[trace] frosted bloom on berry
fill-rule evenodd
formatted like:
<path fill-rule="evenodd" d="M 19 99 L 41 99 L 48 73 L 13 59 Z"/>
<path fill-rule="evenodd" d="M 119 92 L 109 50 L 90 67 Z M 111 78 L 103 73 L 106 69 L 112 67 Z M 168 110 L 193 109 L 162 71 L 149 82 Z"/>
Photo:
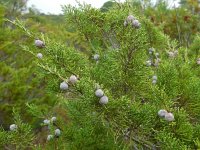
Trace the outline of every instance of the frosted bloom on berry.
<path fill-rule="evenodd" d="M 171 122 L 169 121 L 174 121 L 174 115 L 171 113 L 166 113 L 165 116 L 165 120 Z"/>
<path fill-rule="evenodd" d="M 99 89 L 95 91 L 95 95 L 100 98 L 100 96 L 101 98 L 104 94 L 103 90 Z"/>
<path fill-rule="evenodd" d="M 61 83 L 60 84 L 60 89 L 63 90 L 67 90 L 68 89 L 68 85 L 65 81 Z"/>
<path fill-rule="evenodd" d="M 43 57 L 42 53 L 38 53 L 37 56 L 39 59 L 42 59 Z"/>
<path fill-rule="evenodd" d="M 35 45 L 39 48 L 43 48 L 45 46 L 44 42 L 38 39 L 35 40 Z"/>
<path fill-rule="evenodd" d="M 54 122 L 58 119 L 56 117 L 52 117 L 51 120 L 53 122 Z"/>
<path fill-rule="evenodd" d="M 155 52 L 154 48 L 149 48 L 149 50 L 148 50 L 150 55 L 153 54 L 154 50 Z"/>
<path fill-rule="evenodd" d="M 133 15 L 129 15 L 126 20 L 127 22 L 131 22 L 136 19 L 135 18 Z"/>
<path fill-rule="evenodd" d="M 163 117 L 165 117 L 165 114 L 169 113 L 165 110 L 162 109 L 158 111 L 158 116 Z"/>
<path fill-rule="evenodd" d="M 140 24 L 141 25 L 139 21 L 137 20 L 133 20 L 132 23 L 133 27 L 138 28 L 140 28 Z"/>
<path fill-rule="evenodd" d="M 149 52 L 154 52 L 155 51 L 154 48 L 149 48 Z"/>
<path fill-rule="evenodd" d="M 152 78 L 153 80 L 157 80 L 157 76 L 155 74 Z"/>
<path fill-rule="evenodd" d="M 156 84 L 157 82 L 157 80 L 153 80 L 152 83 L 152 84 Z"/>
<path fill-rule="evenodd" d="M 49 125 L 50 124 L 50 120 L 46 119 L 43 121 L 44 124 Z"/>
<path fill-rule="evenodd" d="M 71 75 L 69 79 L 69 81 L 73 84 L 77 82 L 77 77 L 75 75 Z"/>
<path fill-rule="evenodd" d="M 107 104 L 108 102 L 108 97 L 107 96 L 103 96 L 102 98 L 101 96 L 99 103 L 103 105 Z"/>
<path fill-rule="evenodd" d="M 47 137 L 47 141 L 49 141 L 53 139 L 53 135 L 48 135 Z"/>
<path fill-rule="evenodd" d="M 12 131 L 16 131 L 18 127 L 17 126 L 16 124 L 12 124 L 11 126 L 10 124 L 10 130 Z"/>
<path fill-rule="evenodd" d="M 56 129 L 55 131 L 55 135 L 58 136 L 60 136 L 61 132 L 60 129 Z"/>
<path fill-rule="evenodd" d="M 98 61 L 100 56 L 97 54 L 96 54 L 93 56 L 94 60 Z"/>

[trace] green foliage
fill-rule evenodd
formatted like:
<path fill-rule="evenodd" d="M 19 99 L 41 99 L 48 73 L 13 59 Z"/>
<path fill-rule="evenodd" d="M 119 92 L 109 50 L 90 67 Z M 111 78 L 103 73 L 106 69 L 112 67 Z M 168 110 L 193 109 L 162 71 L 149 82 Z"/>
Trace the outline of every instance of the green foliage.
<path fill-rule="evenodd" d="M 33 144 L 34 136 L 31 128 L 30 125 L 23 123 L 18 113 L 14 111 L 13 114 L 13 120 L 16 125 L 17 125 L 17 129 L 15 131 L 11 131 L 7 132 L 2 129 L 0 132 L 0 136 L 1 140 L 0 146 L 2 149 L 4 145 L 6 145 L 8 149 L 13 148 L 17 150 L 22 149 L 32 148 L 33 146 Z"/>

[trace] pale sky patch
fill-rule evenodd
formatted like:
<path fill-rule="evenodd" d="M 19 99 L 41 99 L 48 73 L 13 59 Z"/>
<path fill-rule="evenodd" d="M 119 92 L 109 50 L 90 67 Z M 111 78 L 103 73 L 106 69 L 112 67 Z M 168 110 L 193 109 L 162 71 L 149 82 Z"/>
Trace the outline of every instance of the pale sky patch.
<path fill-rule="evenodd" d="M 33 5 L 38 9 L 39 9 L 40 12 L 44 13 L 59 14 L 63 13 L 62 10 L 61 5 L 66 5 L 70 4 L 74 6 L 78 5 L 77 4 L 75 0 L 29 0 L 28 3 L 28 7 L 32 6 Z M 80 0 L 78 1 L 82 3 L 84 2 L 88 4 L 90 4 L 93 6 L 91 7 L 99 8 L 106 2 L 109 0 Z M 180 0 L 171 0 L 167 1 L 171 3 L 168 3 L 172 6 L 174 5 L 174 1 L 175 1 L 176 6 L 177 5 L 177 1 L 179 1 Z M 117 1 L 123 2 L 126 0 L 118 0 Z M 157 0 L 152 0 L 155 1 Z"/>
<path fill-rule="evenodd" d="M 74 6 L 76 6 L 76 4 L 77 4 L 75 0 L 29 0 L 28 3 L 29 8 L 32 4 L 33 5 L 42 12 L 45 13 L 58 14 L 62 13 L 62 10 L 61 5 L 65 5 L 70 4 Z M 84 2 L 88 4 L 90 4 L 94 7 L 96 8 L 100 8 L 104 3 L 108 1 L 109 0 L 80 0 L 78 1 L 82 3 Z M 120 0 L 120 2 L 124 2 L 126 0 Z"/>

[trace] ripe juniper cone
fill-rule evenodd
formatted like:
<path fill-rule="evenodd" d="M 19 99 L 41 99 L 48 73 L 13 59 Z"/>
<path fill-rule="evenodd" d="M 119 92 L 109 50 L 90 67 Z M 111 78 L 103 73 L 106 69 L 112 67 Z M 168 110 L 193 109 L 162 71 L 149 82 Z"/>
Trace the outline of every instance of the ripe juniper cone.
<path fill-rule="evenodd" d="M 100 98 L 104 95 L 104 94 L 103 90 L 99 89 L 95 91 L 95 95 Z"/>
<path fill-rule="evenodd" d="M 133 15 L 129 15 L 126 20 L 129 24 L 130 23 L 134 20 L 135 20 L 135 17 Z"/>
<path fill-rule="evenodd" d="M 75 75 L 71 75 L 69 79 L 69 81 L 73 84 L 75 84 L 77 81 L 78 80 L 76 76 Z"/>
<path fill-rule="evenodd" d="M 63 90 L 67 90 L 68 89 L 68 85 L 65 81 L 61 83 L 60 84 L 60 89 Z"/>
<path fill-rule="evenodd" d="M 107 96 L 103 96 L 102 98 L 101 96 L 99 103 L 103 105 L 107 104 L 108 102 L 108 97 Z"/>
<path fill-rule="evenodd" d="M 45 46 L 44 42 L 38 39 L 36 39 L 35 42 L 35 46 L 39 48 L 44 48 Z"/>
<path fill-rule="evenodd" d="M 165 116 L 165 120 L 170 122 L 173 121 L 174 121 L 174 115 L 171 113 L 166 113 Z"/>
<path fill-rule="evenodd" d="M 12 124 L 11 126 L 10 124 L 10 130 L 12 131 L 16 131 L 18 127 L 17 126 L 16 124 Z"/>
<path fill-rule="evenodd" d="M 155 74 L 152 78 L 153 80 L 157 80 L 157 76 Z"/>
<path fill-rule="evenodd" d="M 53 135 L 48 135 L 47 137 L 47 141 L 49 141 L 53 139 Z"/>
<path fill-rule="evenodd" d="M 60 129 L 56 129 L 55 132 L 55 136 L 58 137 L 59 137 L 61 133 Z"/>
<path fill-rule="evenodd" d="M 149 48 L 149 54 L 153 54 L 154 50 L 155 52 L 154 48 Z"/>
<path fill-rule="evenodd" d="M 49 125 L 50 124 L 50 120 L 46 119 L 43 121 L 44 124 Z"/>
<path fill-rule="evenodd" d="M 138 27 L 139 29 L 141 25 L 139 21 L 137 20 L 133 20 L 132 25 L 134 27 L 138 29 Z"/>
<path fill-rule="evenodd" d="M 165 116 L 168 112 L 166 110 L 162 109 L 158 111 L 158 116 L 162 117 L 166 117 Z"/>
<path fill-rule="evenodd" d="M 96 54 L 93 56 L 94 60 L 98 61 L 100 56 L 97 54 Z"/>
<path fill-rule="evenodd" d="M 157 82 L 157 80 L 153 80 L 152 83 L 153 84 L 155 85 Z"/>
<path fill-rule="evenodd" d="M 57 118 L 56 117 L 52 117 L 51 120 L 51 122 L 55 122 Z"/>
<path fill-rule="evenodd" d="M 37 56 L 39 59 L 42 59 L 43 57 L 42 53 L 38 53 Z"/>

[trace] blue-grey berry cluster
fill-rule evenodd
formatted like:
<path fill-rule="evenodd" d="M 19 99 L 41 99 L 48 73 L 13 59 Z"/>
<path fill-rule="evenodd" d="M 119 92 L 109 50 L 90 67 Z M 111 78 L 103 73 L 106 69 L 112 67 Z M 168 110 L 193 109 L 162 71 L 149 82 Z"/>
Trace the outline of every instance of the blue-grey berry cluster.
<path fill-rule="evenodd" d="M 36 39 L 35 42 L 35 46 L 39 48 L 44 48 L 45 47 L 45 43 L 42 41 L 38 39 Z"/>
<path fill-rule="evenodd" d="M 99 103 L 103 105 L 107 104 L 108 102 L 108 97 L 104 95 L 104 93 L 102 89 L 98 89 L 95 91 L 95 95 L 99 98 L 100 98 Z"/>
<path fill-rule="evenodd" d="M 152 78 L 152 84 L 156 84 L 157 82 L 157 76 L 155 74 Z"/>
<path fill-rule="evenodd" d="M 124 22 L 124 25 L 125 27 L 129 25 L 129 24 L 133 27 L 137 29 L 141 27 L 141 22 L 140 24 L 139 20 L 136 19 L 133 15 L 129 15 Z"/>
<path fill-rule="evenodd" d="M 69 85 L 69 83 L 74 84 L 78 81 L 78 80 L 77 76 L 73 75 L 71 75 L 69 79 L 67 80 L 69 81 L 64 81 L 60 83 L 60 89 L 63 90 L 67 90 L 69 87 L 68 83 Z"/>
<path fill-rule="evenodd" d="M 168 113 L 166 110 L 162 109 L 158 111 L 158 116 L 165 119 L 165 120 L 170 122 L 175 120 L 174 115 L 172 113 Z"/>
<path fill-rule="evenodd" d="M 149 57 L 150 57 L 149 60 L 146 61 L 146 66 L 150 67 L 151 66 L 158 67 L 161 61 L 162 60 L 158 57 L 160 56 L 158 52 L 157 51 L 156 53 L 154 48 L 150 48 L 148 49 Z"/>

